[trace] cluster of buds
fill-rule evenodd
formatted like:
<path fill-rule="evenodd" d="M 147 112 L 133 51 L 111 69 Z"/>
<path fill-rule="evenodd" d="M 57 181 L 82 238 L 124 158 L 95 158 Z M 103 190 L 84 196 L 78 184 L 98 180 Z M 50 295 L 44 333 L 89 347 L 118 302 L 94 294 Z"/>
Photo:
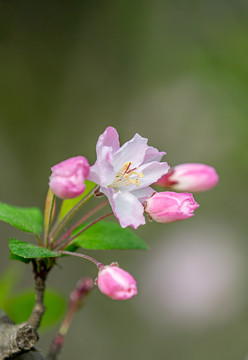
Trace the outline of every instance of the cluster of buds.
<path fill-rule="evenodd" d="M 171 191 L 161 192 L 154 193 L 145 203 L 145 211 L 148 215 L 149 218 L 157 222 L 166 223 L 174 222 L 189 218 L 193 216 L 195 211 L 199 206 L 195 201 L 192 194 L 188 192 L 199 192 L 206 191 L 214 187 L 218 182 L 218 176 L 214 168 L 205 164 L 193 163 L 184 163 L 176 166 L 158 180 L 154 185 L 178 191 L 187 191 L 179 193 Z"/>
<path fill-rule="evenodd" d="M 191 192 L 207 191 L 217 184 L 218 176 L 214 168 L 204 164 L 189 163 L 179 165 L 170 170 L 167 162 L 160 162 L 165 153 L 147 145 L 147 139 L 143 138 L 137 134 L 120 148 L 118 133 L 114 128 L 108 127 L 99 138 L 96 146 L 97 160 L 94 165 L 90 166 L 86 158 L 79 156 L 68 159 L 52 167 L 52 173 L 49 184 L 53 193 L 61 199 L 71 199 L 83 194 L 85 187 L 84 180 L 90 180 L 98 186 L 96 192 L 106 196 L 114 214 L 123 228 L 130 226 L 136 229 L 139 226 L 145 224 L 144 212 L 152 220 L 161 223 L 171 223 L 192 217 L 199 205 L 194 199 Z M 100 267 L 97 284 L 101 292 L 113 299 L 123 300 L 133 297 L 137 292 L 136 282 L 133 277 L 115 264 Z M 170 191 L 157 192 L 150 186 L 156 185 Z"/>

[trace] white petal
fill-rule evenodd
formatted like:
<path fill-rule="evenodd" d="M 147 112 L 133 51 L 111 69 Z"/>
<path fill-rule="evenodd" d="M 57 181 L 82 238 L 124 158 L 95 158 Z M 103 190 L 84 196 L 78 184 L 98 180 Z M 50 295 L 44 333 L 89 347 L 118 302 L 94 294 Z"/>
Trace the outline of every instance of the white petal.
<path fill-rule="evenodd" d="M 152 162 L 139 166 L 136 170 L 136 175 L 135 173 L 131 175 L 130 174 L 130 179 L 135 181 L 136 179 L 139 181 L 137 186 L 135 182 L 125 185 L 121 183 L 118 187 L 118 189 L 124 192 L 132 192 L 139 189 L 146 187 L 153 184 L 162 176 L 168 172 L 169 168 L 168 164 L 166 163 Z M 137 174 L 138 173 L 143 174 L 142 177 Z"/>
<path fill-rule="evenodd" d="M 161 159 L 166 153 L 164 152 L 159 152 L 156 148 L 149 146 L 146 152 L 143 163 L 153 162 L 154 161 L 158 161 L 158 163 Z"/>
<path fill-rule="evenodd" d="M 115 152 L 119 149 L 120 146 L 119 141 L 119 137 L 117 132 L 115 128 L 111 127 L 107 127 L 103 134 L 100 135 L 97 142 L 96 149 L 97 153 L 97 157 L 99 157 L 102 151 L 102 148 L 106 146 L 112 148 L 112 152 L 114 153 Z"/>
<path fill-rule="evenodd" d="M 142 172 L 144 176 L 143 178 L 138 178 L 140 179 L 140 183 L 139 188 L 142 188 L 150 185 L 154 183 L 161 177 L 168 172 L 169 168 L 170 168 L 168 164 L 166 162 L 162 163 L 156 162 L 152 162 L 140 166 L 137 170 L 138 172 Z"/>
<path fill-rule="evenodd" d="M 145 224 L 144 210 L 143 206 L 137 198 L 133 194 L 126 192 L 119 192 L 115 193 L 113 199 L 115 208 L 114 213 L 123 228 L 130 226 L 136 229 L 138 226 Z"/>
<path fill-rule="evenodd" d="M 94 165 L 90 167 L 89 175 L 88 175 L 87 179 L 95 183 L 100 185 L 101 183 L 101 178 L 99 174 L 100 173 L 97 161 L 96 161 Z"/>
<path fill-rule="evenodd" d="M 112 148 L 110 147 L 105 146 L 101 148 L 101 152 L 98 157 L 98 159 L 94 165 L 90 168 L 90 173 L 88 177 L 89 180 L 94 182 L 100 185 L 104 185 L 106 186 L 110 184 L 114 181 L 115 176 L 114 169 L 112 163 Z"/>
<path fill-rule="evenodd" d="M 138 189 L 131 192 L 134 196 L 138 198 L 138 199 L 142 204 L 150 197 L 155 193 L 155 190 L 148 186 L 140 189 L 138 187 Z"/>
<path fill-rule="evenodd" d="M 115 170 L 115 171 L 119 171 L 122 167 L 124 163 L 132 161 L 132 168 L 135 167 L 139 166 L 143 161 L 146 152 L 148 148 L 147 143 L 148 140 L 146 138 L 142 138 L 139 134 L 136 134 L 131 140 L 127 142 L 114 154 L 113 159 L 113 163 Z"/>

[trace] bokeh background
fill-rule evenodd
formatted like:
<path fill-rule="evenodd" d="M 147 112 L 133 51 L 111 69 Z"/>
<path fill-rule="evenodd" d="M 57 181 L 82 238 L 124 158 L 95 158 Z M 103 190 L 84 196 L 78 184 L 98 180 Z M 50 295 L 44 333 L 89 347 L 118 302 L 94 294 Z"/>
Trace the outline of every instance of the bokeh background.
<path fill-rule="evenodd" d="M 139 295 L 128 302 L 114 302 L 95 290 L 74 322 L 66 340 L 61 359 L 127 359 L 217 360 L 248 360 L 248 290 L 247 198 L 248 74 L 248 3 L 241 0 L 165 1 L 48 1 L 0 0 L 0 201 L 21 206 L 43 206 L 51 166 L 71 156 L 85 155 L 92 165 L 95 160 L 95 145 L 98 137 L 109 124 L 117 128 L 122 142 L 129 140 L 136 132 L 149 139 L 149 144 L 167 152 L 166 159 L 171 166 L 185 162 L 202 162 L 214 166 L 220 175 L 219 185 L 212 191 L 194 196 L 200 205 L 194 218 L 174 224 L 164 225 L 148 223 L 136 232 L 147 241 L 151 249 L 147 252 L 98 252 L 94 255 L 106 263 L 116 260 L 136 277 L 139 285 Z M 49 277 L 49 286 L 56 289 L 66 296 L 79 278 L 85 275 L 96 276 L 94 266 L 78 259 L 64 259 Z M 0 268 L 2 274 L 8 266 L 8 240 L 11 235 L 23 240 L 28 238 L 1 222 Z M 22 289 L 32 285 L 31 271 L 25 265 L 15 263 L 16 272 L 23 272 Z M 45 351 L 55 331 L 56 326 L 42 336 L 39 347 Z"/>

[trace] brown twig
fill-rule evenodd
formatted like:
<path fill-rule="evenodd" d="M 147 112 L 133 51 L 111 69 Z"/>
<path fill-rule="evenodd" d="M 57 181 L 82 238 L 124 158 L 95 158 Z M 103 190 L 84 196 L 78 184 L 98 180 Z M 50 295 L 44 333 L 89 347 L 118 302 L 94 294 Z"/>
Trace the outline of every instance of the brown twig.
<path fill-rule="evenodd" d="M 2 312 L 0 315 L 0 360 L 6 359 L 9 357 L 26 350 L 30 350 L 35 344 L 38 341 L 39 337 L 36 329 L 29 324 L 25 323 L 20 324 L 16 325 Z"/>
<path fill-rule="evenodd" d="M 39 328 L 45 309 L 43 301 L 44 299 L 45 283 L 48 273 L 53 265 L 53 261 L 50 259 L 47 260 L 39 259 L 32 260 L 35 285 L 35 304 L 28 320 L 21 324 L 15 324 L 3 313 L 0 314 L 0 360 L 11 358 L 19 358 L 19 354 L 32 349 L 38 340 L 39 338 L 37 330 Z M 34 352 L 22 357 L 23 359 L 42 359 L 43 357 Z"/>
<path fill-rule="evenodd" d="M 35 304 L 32 310 L 32 312 L 27 322 L 29 324 L 36 329 L 38 329 L 40 325 L 42 317 L 45 311 L 44 300 L 45 284 L 48 272 L 49 272 L 51 268 L 52 267 L 47 265 L 46 260 L 41 260 L 43 259 L 37 260 L 36 259 L 32 261 L 33 266 L 33 270 L 35 285 Z"/>

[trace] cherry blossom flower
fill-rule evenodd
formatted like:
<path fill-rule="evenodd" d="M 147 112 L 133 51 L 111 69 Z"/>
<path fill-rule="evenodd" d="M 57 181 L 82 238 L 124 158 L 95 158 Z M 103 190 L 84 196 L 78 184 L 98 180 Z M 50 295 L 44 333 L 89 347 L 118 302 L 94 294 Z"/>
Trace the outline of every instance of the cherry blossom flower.
<path fill-rule="evenodd" d="M 94 165 L 90 167 L 90 171 L 88 179 L 94 182 L 100 186 L 99 191 L 107 196 L 114 213 L 123 228 L 130 226 L 136 229 L 139 226 L 145 224 L 144 209 L 143 204 L 155 191 L 149 186 L 154 183 L 162 176 L 168 172 L 170 166 L 165 162 L 159 162 L 165 153 L 147 145 L 147 139 L 137 134 L 129 141 L 120 147 L 118 132 L 112 127 L 107 127 L 103 134 L 99 138 L 96 146 L 97 160 Z"/>

